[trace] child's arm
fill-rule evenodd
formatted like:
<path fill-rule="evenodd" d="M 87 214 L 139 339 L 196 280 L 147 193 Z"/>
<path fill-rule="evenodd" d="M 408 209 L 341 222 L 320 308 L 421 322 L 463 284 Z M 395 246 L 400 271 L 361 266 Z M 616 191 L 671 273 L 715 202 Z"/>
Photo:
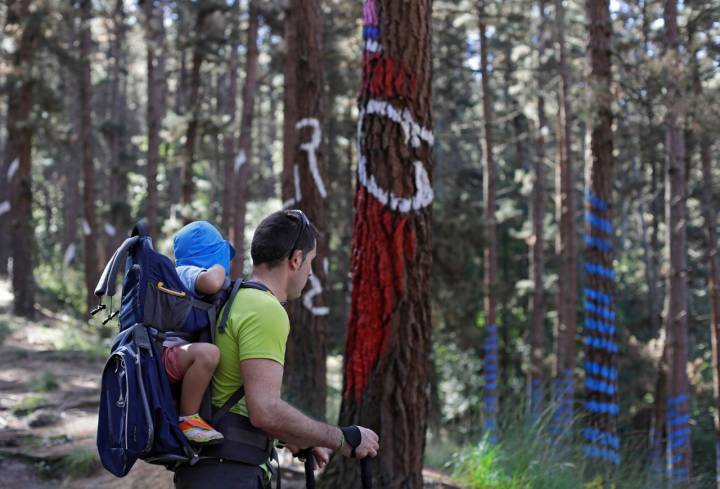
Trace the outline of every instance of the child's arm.
<path fill-rule="evenodd" d="M 204 295 L 211 295 L 217 293 L 222 287 L 225 281 L 225 277 L 226 277 L 224 268 L 220 264 L 215 264 L 207 270 L 200 273 L 197 277 L 195 287 L 198 292 Z"/>

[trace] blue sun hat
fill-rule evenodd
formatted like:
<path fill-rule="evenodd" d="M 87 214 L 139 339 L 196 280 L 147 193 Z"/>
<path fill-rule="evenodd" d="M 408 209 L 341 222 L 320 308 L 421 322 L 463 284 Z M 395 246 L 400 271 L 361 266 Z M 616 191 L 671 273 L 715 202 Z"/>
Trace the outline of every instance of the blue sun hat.
<path fill-rule="evenodd" d="M 206 269 L 216 264 L 220 264 L 225 270 L 227 276 L 230 271 L 230 262 L 237 252 L 232 244 L 225 240 L 222 235 L 213 225 L 206 221 L 195 221 L 183 227 L 176 235 L 173 242 L 176 265 L 180 266 L 191 265 Z"/>

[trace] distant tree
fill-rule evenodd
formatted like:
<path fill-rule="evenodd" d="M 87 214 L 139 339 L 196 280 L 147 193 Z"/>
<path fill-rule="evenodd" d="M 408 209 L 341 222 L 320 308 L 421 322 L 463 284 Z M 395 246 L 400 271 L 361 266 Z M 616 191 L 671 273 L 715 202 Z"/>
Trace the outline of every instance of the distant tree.
<path fill-rule="evenodd" d="M 430 205 L 434 196 L 430 181 L 433 136 L 431 129 L 431 2 L 427 0 L 408 2 L 366 0 L 364 4 L 363 53 L 363 76 L 359 104 L 360 113 L 357 129 L 359 153 L 352 249 L 352 297 L 347 335 L 340 425 L 359 424 L 373 428 L 379 435 L 383 447 L 373 465 L 377 488 L 421 488 L 428 399 L 429 356 L 431 343 L 430 288 Z M 323 476 L 322 487 L 358 488 L 360 484 L 356 462 L 336 457 Z"/>
<path fill-rule="evenodd" d="M 40 41 L 41 23 L 43 13 L 32 0 L 10 0 L 7 5 L 7 14 L 5 26 L 5 36 L 15 41 L 15 48 L 11 56 L 8 97 L 7 131 L 8 137 L 8 147 L 6 153 L 6 165 L 10 199 L 10 241 L 13 263 L 12 283 L 14 295 L 13 311 L 20 316 L 32 317 L 34 313 L 35 282 L 33 272 L 33 251 L 34 245 L 32 220 L 32 152 L 34 129 L 32 121 L 34 101 L 32 67 L 35 60 L 35 51 Z"/>
<path fill-rule="evenodd" d="M 220 108 L 227 118 L 223 139 L 222 220 L 221 228 L 227 236 L 231 236 L 234 213 L 233 197 L 234 193 L 234 168 L 237 157 L 236 150 L 236 130 L 237 94 L 239 51 L 241 34 L 240 23 L 240 0 L 235 0 L 233 4 L 230 17 L 231 21 L 231 31 L 226 80 L 226 86 L 219 87 L 226 92 L 225 101 Z"/>
<path fill-rule="evenodd" d="M 493 154 L 493 138 L 492 134 L 493 116 L 493 108 L 491 90 L 489 81 L 490 69 L 488 60 L 487 17 L 485 0 L 480 0 L 478 13 L 480 36 L 480 62 L 483 126 L 481 137 L 483 172 L 484 243 L 484 276 L 483 283 L 484 291 L 485 343 L 484 370 L 485 383 L 484 388 L 484 430 L 491 440 L 495 440 L 497 435 L 498 393 L 498 341 L 496 311 L 497 297 L 497 262 L 495 186 L 496 172 Z"/>
<path fill-rule="evenodd" d="M 259 14 L 256 0 L 249 0 L 248 5 L 248 23 L 246 37 L 245 76 L 242 92 L 242 104 L 238 153 L 235 157 L 233 179 L 234 183 L 233 196 L 233 231 L 231 236 L 236 248 L 237 252 L 232 264 L 232 278 L 238 278 L 243 272 L 245 253 L 244 235 L 245 231 L 248 181 L 251 158 L 253 121 L 257 91 L 258 55 L 259 57 L 258 45 Z M 273 111 L 271 117 L 275 116 Z"/>
<path fill-rule="evenodd" d="M 160 151 L 161 139 L 160 132 L 165 111 L 165 54 L 164 49 L 165 39 L 164 16 L 165 0 L 144 0 L 144 4 L 147 56 L 147 107 L 146 111 L 148 138 L 148 144 L 146 158 L 147 167 L 146 172 L 147 189 L 146 210 L 151 236 L 158 237 L 158 200 L 157 177 L 160 158 Z"/>
<path fill-rule="evenodd" d="M 690 487 L 691 454 L 689 412 L 689 383 L 687 374 L 688 352 L 687 247 L 687 217 L 686 204 L 687 192 L 685 143 L 683 128 L 687 108 L 682 83 L 684 73 L 677 16 L 677 0 L 666 0 L 664 4 L 665 46 L 664 62 L 667 112 L 665 121 L 667 162 L 665 197 L 666 206 L 668 263 L 666 306 L 666 333 L 668 352 L 668 387 L 667 414 L 668 447 L 668 475 L 674 487 Z"/>
<path fill-rule="evenodd" d="M 537 87 L 538 91 L 537 110 L 538 125 L 534 171 L 535 180 L 532 193 L 532 226 L 533 230 L 530 242 L 531 277 L 533 282 L 533 291 L 531 303 L 530 343 L 531 355 L 529 383 L 529 396 L 531 413 L 536 419 L 542 414 L 544 407 L 543 399 L 544 367 L 545 354 L 544 345 L 545 296 L 544 291 L 544 252 L 545 180 L 546 151 L 545 146 L 545 137 L 548 132 L 545 108 L 546 74 L 546 31 L 547 17 L 545 0 L 538 0 L 540 19 L 538 41 Z"/>
<path fill-rule="evenodd" d="M 293 326 L 287 346 L 284 382 L 288 400 L 306 412 L 321 419 L 325 417 L 326 383 L 326 331 L 328 310 L 324 288 L 326 281 L 325 267 L 328 254 L 325 173 L 321 149 L 323 112 L 321 105 L 323 88 L 322 55 L 322 17 L 320 0 L 291 0 L 285 18 L 285 68 L 284 155 L 282 197 L 285 208 L 298 208 L 304 211 L 320 232 L 310 285 L 301 300 L 289 306 L 289 313 Z"/>
<path fill-rule="evenodd" d="M 565 8 L 563 0 L 555 0 L 555 25 L 559 75 L 556 158 L 555 174 L 556 188 L 556 216 L 559 228 L 556 240 L 556 252 L 559 257 L 557 312 L 557 321 L 555 335 L 555 347 L 556 359 L 555 364 L 553 397 L 557 404 L 554 414 L 553 429 L 558 433 L 567 432 L 567 428 L 574 417 L 574 394 L 575 390 L 574 373 L 576 362 L 577 274 L 577 252 L 575 215 L 577 211 L 575 201 L 572 144 L 572 117 L 570 97 L 570 66 L 568 60 L 565 36 Z"/>
<path fill-rule="evenodd" d="M 587 128 L 591 149 L 587 154 L 585 174 L 585 269 L 586 281 L 584 308 L 585 312 L 585 393 L 586 427 L 583 431 L 585 457 L 598 461 L 592 469 L 608 479 L 620 462 L 617 429 L 617 416 L 619 412 L 617 389 L 617 364 L 616 315 L 614 309 L 615 273 L 613 267 L 613 248 L 614 236 L 612 206 L 613 171 L 614 167 L 613 158 L 611 70 L 611 40 L 612 30 L 608 0 L 586 0 L 587 23 L 589 27 L 587 44 L 589 103 L 590 108 Z"/>

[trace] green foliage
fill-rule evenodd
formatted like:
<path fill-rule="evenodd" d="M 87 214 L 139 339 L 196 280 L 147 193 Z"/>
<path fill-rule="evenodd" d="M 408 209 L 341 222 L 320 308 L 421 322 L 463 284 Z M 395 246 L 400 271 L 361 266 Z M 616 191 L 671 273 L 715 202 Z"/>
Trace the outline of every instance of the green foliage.
<path fill-rule="evenodd" d="M 0 319 L 0 347 L 4 343 L 5 339 L 12 333 L 11 322 L 5 319 Z"/>
<path fill-rule="evenodd" d="M 24 416 L 34 411 L 43 406 L 48 402 L 45 396 L 36 394 L 32 394 L 26 396 L 13 407 L 12 411 L 15 416 Z"/>
<path fill-rule="evenodd" d="M 62 459 L 62 473 L 73 479 L 92 476 L 100 469 L 101 465 L 97 452 L 94 448 L 82 447 L 77 447 Z"/>
<path fill-rule="evenodd" d="M 59 384 L 55 375 L 52 372 L 46 371 L 43 374 L 30 380 L 29 385 L 32 391 L 37 392 L 48 392 L 57 390 L 59 388 Z"/>
<path fill-rule="evenodd" d="M 48 262 L 40 263 L 35 269 L 35 275 L 40 293 L 50 302 L 54 309 L 61 308 L 71 313 L 76 317 L 82 317 L 85 310 L 85 288 L 83 271 L 74 267 L 59 267 L 52 264 Z"/>

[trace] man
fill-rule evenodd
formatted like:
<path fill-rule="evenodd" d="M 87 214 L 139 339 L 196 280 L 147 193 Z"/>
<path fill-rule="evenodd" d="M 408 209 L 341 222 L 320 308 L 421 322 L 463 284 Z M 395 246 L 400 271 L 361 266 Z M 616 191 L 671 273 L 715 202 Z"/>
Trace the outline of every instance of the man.
<path fill-rule="evenodd" d="M 230 306 L 226 328 L 217 333 L 215 342 L 220 350 L 220 361 L 212 381 L 213 405 L 216 409 L 232 401 L 239 388 L 244 388 L 244 396 L 232 406 L 216 427 L 226 438 L 220 446 L 204 448 L 201 457 L 207 457 L 194 466 L 182 466 L 176 470 L 175 481 L 176 488 L 224 488 L 263 489 L 270 487 L 267 458 L 272 450 L 273 437 L 281 440 L 294 450 L 314 446 L 313 455 L 320 468 L 328 462 L 330 450 L 339 450 L 342 455 L 360 458 L 376 456 L 379 446 L 378 437 L 372 430 L 356 426 L 340 428 L 311 419 L 280 398 L 285 350 L 290 327 L 288 315 L 282 305 L 285 301 L 299 298 L 312 272 L 312 263 L 315 256 L 318 232 L 301 210 L 288 210 L 273 213 L 264 219 L 255 231 L 251 247 L 253 270 L 251 280 L 254 288 L 241 288 Z"/>

